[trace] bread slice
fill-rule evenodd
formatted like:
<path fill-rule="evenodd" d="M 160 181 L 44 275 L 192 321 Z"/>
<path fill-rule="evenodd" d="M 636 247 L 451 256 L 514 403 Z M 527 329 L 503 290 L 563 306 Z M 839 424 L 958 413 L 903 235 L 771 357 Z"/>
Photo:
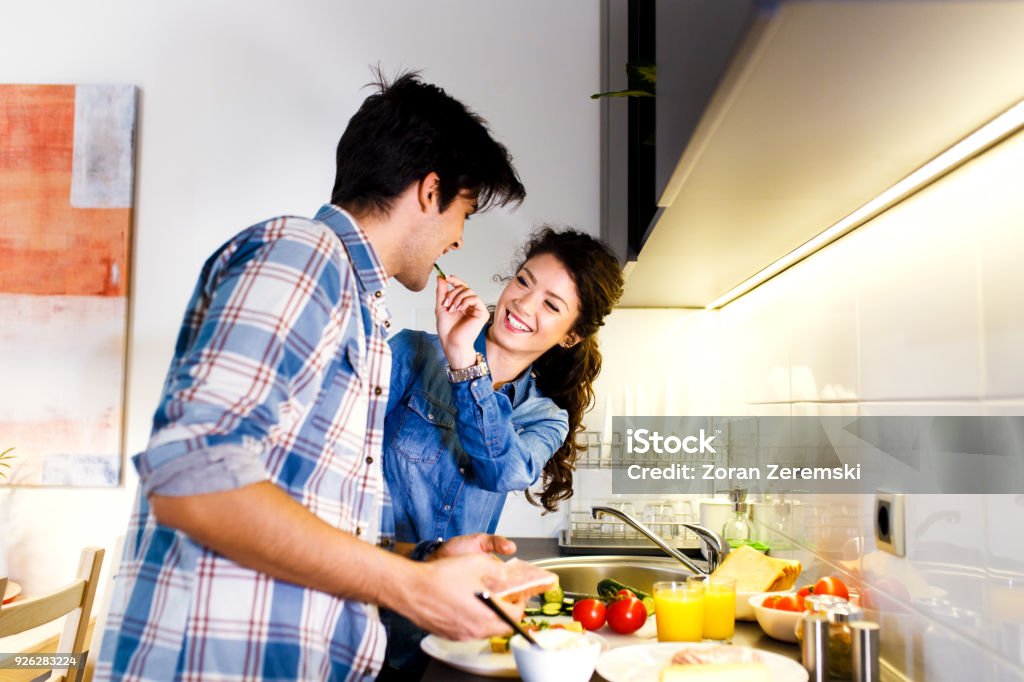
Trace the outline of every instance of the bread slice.
<path fill-rule="evenodd" d="M 749 546 L 744 545 L 731 550 L 722 563 L 711 575 L 735 578 L 737 592 L 763 592 L 789 589 L 794 584 L 802 569 L 800 562 L 767 557 Z"/>
<path fill-rule="evenodd" d="M 765 557 L 783 571 L 783 575 L 777 579 L 767 591 L 782 591 L 791 589 L 802 571 L 802 563 L 796 560 L 790 560 L 771 557 Z"/>

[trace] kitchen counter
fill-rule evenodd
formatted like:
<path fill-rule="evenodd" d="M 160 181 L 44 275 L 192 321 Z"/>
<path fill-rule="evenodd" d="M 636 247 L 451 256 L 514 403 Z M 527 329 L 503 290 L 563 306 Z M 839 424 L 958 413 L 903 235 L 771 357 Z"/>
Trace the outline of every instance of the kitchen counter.
<path fill-rule="evenodd" d="M 737 622 L 733 643 L 738 645 L 747 646 L 782 655 L 800 661 L 800 651 L 796 645 L 777 641 L 767 636 L 756 622 Z M 561 552 L 556 540 L 552 538 L 513 538 L 518 546 L 517 557 L 526 560 L 531 560 L 560 556 Z M 491 680 L 496 679 L 467 673 L 455 669 L 437 660 L 431 660 L 422 679 L 426 682 L 462 682 Z M 657 641 L 637 639 L 636 644 L 653 643 Z M 600 682 L 605 679 L 595 673 L 591 679 Z"/>

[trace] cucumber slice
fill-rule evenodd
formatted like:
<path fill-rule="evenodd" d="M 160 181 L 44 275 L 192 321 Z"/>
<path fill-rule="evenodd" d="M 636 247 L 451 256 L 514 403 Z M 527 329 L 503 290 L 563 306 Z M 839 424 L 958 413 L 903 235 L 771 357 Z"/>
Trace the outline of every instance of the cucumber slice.
<path fill-rule="evenodd" d="M 555 616 L 560 614 L 562 610 L 562 606 L 561 603 L 545 603 L 541 608 L 543 614 L 549 616 Z"/>
<path fill-rule="evenodd" d="M 556 603 L 561 604 L 564 597 L 564 590 L 559 586 L 557 585 L 543 593 L 543 599 L 545 603 Z"/>

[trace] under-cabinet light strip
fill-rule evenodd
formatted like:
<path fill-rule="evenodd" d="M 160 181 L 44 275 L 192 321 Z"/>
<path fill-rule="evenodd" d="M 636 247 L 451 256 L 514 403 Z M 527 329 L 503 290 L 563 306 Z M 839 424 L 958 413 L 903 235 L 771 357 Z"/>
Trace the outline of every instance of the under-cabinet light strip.
<path fill-rule="evenodd" d="M 877 196 L 824 231 L 752 276 L 706 306 L 708 310 L 720 308 L 757 287 L 778 274 L 922 189 L 973 157 L 989 148 L 1024 127 L 1024 99 L 1008 110 L 952 146 Z"/>

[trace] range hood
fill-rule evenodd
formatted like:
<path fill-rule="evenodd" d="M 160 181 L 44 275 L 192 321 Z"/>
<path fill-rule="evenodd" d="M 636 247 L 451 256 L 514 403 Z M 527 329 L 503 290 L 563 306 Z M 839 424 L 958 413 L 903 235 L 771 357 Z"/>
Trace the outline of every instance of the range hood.
<path fill-rule="evenodd" d="M 774 2 L 754 15 L 659 198 L 659 213 L 628 277 L 622 307 L 702 307 L 844 218 L 1024 97 L 1024 2 L 923 0 L 823 1 Z M 659 24 L 659 83 L 663 75 L 664 28 Z M 658 111 L 657 130 L 674 125 Z"/>

